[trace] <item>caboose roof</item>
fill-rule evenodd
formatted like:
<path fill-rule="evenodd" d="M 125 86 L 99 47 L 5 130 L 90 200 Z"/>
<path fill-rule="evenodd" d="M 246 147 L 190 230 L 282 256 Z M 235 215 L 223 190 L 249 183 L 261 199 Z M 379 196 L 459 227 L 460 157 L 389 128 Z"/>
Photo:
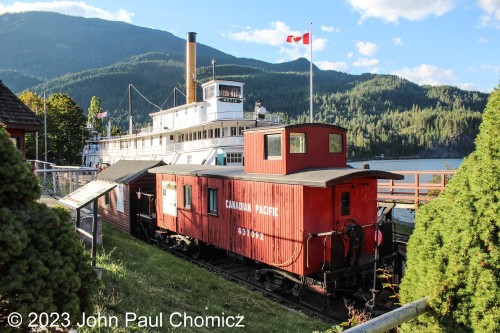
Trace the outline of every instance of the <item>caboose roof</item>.
<path fill-rule="evenodd" d="M 297 128 L 312 127 L 325 127 L 332 128 L 346 132 L 347 132 L 347 129 L 333 124 L 317 123 L 300 123 L 298 124 L 285 124 L 275 125 L 268 127 L 257 127 L 246 129 L 245 132 L 262 131 L 272 131 L 278 129 L 288 129 L 292 130 Z"/>
<path fill-rule="evenodd" d="M 321 168 L 307 169 L 294 173 L 286 175 L 272 174 L 260 174 L 244 173 L 243 167 L 239 166 L 211 166 L 189 165 L 166 165 L 150 169 L 149 172 L 154 173 L 180 175 L 202 177 L 219 178 L 285 184 L 298 185 L 317 187 L 330 187 L 357 178 L 364 178 L 391 179 L 400 180 L 405 176 L 385 171 L 365 169 L 345 168 Z"/>

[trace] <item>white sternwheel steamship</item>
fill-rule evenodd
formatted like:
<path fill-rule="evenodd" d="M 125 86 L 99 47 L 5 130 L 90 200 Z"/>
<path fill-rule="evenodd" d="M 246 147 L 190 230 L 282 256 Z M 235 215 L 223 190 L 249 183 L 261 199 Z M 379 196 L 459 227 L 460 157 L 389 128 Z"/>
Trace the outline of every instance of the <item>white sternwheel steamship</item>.
<path fill-rule="evenodd" d="M 118 137 L 96 137 L 87 141 L 82 154 L 82 165 L 87 166 L 101 168 L 108 166 L 120 160 L 162 160 L 167 164 L 239 165 L 243 165 L 243 131 L 250 128 L 268 126 L 279 125 L 279 117 L 266 112 L 265 108 L 257 102 L 255 111 L 247 112 L 243 111 L 243 82 L 214 79 L 201 85 L 203 92 L 203 101 L 196 101 L 196 33 L 191 32 L 187 34 L 186 71 L 186 104 L 150 114 L 152 121 L 152 126 L 145 127 L 134 133 L 130 124 L 128 134 Z"/>

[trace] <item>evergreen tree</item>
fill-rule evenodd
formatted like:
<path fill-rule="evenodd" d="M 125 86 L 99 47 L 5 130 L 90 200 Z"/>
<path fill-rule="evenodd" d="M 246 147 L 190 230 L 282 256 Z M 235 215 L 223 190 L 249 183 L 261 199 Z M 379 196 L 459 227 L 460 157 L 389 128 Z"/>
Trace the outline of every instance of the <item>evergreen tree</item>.
<path fill-rule="evenodd" d="M 27 331 L 28 313 L 56 312 L 60 314 L 67 312 L 75 324 L 82 312 L 92 312 L 92 299 L 97 288 L 97 280 L 90 263 L 89 258 L 85 256 L 83 246 L 76 236 L 69 212 L 61 208 L 49 208 L 45 205 L 36 202 L 40 195 L 37 177 L 33 173 L 30 166 L 11 142 L 5 129 L 0 128 L 0 302 L 0 326 L 3 332 L 15 331 L 7 323 L 7 316 L 14 311 L 20 313 L 24 319 L 21 328 Z"/>
<path fill-rule="evenodd" d="M 417 319 L 417 330 L 409 324 L 404 325 L 406 330 L 424 332 L 500 332 L 500 326 L 500 226 L 500 86 L 489 97 L 476 143 L 476 150 L 464 160 L 460 168 L 440 196 L 426 205 L 418 212 L 415 230 L 408 243 L 408 264 L 405 276 L 401 285 L 401 295 L 404 302 L 410 302 L 425 296 L 429 297 L 430 311 Z"/>

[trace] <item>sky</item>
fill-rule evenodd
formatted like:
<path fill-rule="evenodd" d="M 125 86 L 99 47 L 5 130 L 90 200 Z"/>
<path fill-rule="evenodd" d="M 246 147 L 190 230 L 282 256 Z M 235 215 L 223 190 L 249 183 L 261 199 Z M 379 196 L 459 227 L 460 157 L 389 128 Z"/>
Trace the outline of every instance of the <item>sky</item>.
<path fill-rule="evenodd" d="M 234 56 L 252 58 L 272 63 L 286 62 L 302 57 L 310 59 L 311 51 L 309 45 L 287 43 L 287 35 L 300 36 L 312 30 L 312 58 L 315 65 L 322 69 L 335 70 L 351 74 L 372 73 L 397 75 L 419 84 L 442 85 L 453 85 L 464 89 L 490 92 L 500 84 L 500 0 L 342 0 L 274 1 L 268 0 L 230 1 L 108 0 L 58 1 L 22 1 L 16 2 L 0 0 L 0 12 L 51 11 L 83 17 L 92 17 L 125 22 L 139 26 L 170 32 L 181 38 L 185 38 L 187 32 L 197 32 L 197 42 L 207 45 Z"/>

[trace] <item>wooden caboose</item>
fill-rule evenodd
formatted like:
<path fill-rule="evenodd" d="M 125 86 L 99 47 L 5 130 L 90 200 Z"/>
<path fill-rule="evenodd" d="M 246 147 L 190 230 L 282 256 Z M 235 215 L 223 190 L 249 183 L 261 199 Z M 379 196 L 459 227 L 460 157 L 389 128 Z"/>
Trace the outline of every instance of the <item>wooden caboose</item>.
<path fill-rule="evenodd" d="M 354 169 L 346 165 L 346 130 L 338 126 L 322 124 L 299 124 L 247 130 L 244 134 L 244 167 L 190 165 L 166 165 L 148 170 L 156 174 L 157 198 L 157 226 L 159 230 L 170 231 L 235 253 L 300 276 L 305 276 L 321 272 L 331 262 L 337 261 L 343 265 L 348 247 L 336 258 L 331 258 L 331 233 L 345 234 L 346 225 L 354 221 L 364 232 L 363 251 L 372 252 L 374 248 L 374 226 L 377 220 L 377 178 L 402 179 L 399 175 L 383 171 Z"/>

